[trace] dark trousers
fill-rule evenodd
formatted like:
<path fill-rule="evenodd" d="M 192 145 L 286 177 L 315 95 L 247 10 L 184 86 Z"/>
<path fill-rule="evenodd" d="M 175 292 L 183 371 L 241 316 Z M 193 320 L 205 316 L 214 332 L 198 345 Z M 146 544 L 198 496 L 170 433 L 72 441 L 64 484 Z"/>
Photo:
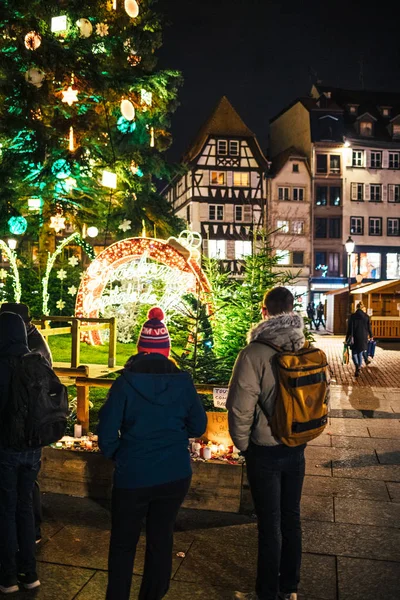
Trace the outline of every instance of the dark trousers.
<path fill-rule="evenodd" d="M 41 496 L 40 487 L 38 482 L 36 479 L 33 489 L 33 507 L 35 526 L 35 534 L 36 540 L 40 540 L 42 536 L 41 535 L 41 525 L 43 520 L 41 500 Z"/>
<path fill-rule="evenodd" d="M 33 510 L 33 489 L 35 480 L 40 469 L 41 449 L 19 452 L 8 450 L 0 450 L 0 555 L 1 573 L 7 577 L 15 577 L 17 572 L 31 573 L 36 571 L 35 547 L 35 528 Z"/>
<path fill-rule="evenodd" d="M 106 600 L 129 600 L 134 560 L 143 521 L 146 517 L 146 548 L 144 572 L 138 600 L 159 600 L 163 598 L 169 589 L 172 565 L 173 530 L 178 511 L 189 489 L 191 477 L 157 486 L 134 489 L 113 489 L 112 504 L 112 526 L 109 557 L 109 577 Z"/>
<path fill-rule="evenodd" d="M 247 473 L 258 521 L 258 556 L 256 590 L 259 600 L 275 600 L 278 592 L 287 593 L 296 592 L 300 578 L 302 539 L 300 516 L 300 502 L 305 469 L 304 446 L 291 448 L 283 445 L 270 447 L 251 444 L 246 454 Z"/>

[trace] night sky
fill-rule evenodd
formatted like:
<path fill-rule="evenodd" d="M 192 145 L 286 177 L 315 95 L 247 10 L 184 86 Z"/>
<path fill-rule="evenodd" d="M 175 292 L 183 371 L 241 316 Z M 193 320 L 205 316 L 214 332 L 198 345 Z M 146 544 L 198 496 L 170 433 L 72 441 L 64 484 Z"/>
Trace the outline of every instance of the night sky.
<path fill-rule="evenodd" d="M 174 142 L 168 154 L 171 160 L 178 160 L 220 97 L 226 95 L 247 124 L 257 135 L 264 151 L 266 151 L 268 120 L 298 96 L 307 94 L 316 78 L 327 84 L 354 89 L 360 87 L 360 62 L 362 58 L 365 89 L 400 91 L 400 42 L 399 29 L 400 13 L 399 2 L 388 0 L 373 3 L 374 8 L 369 10 L 368 3 L 355 0 L 326 0 L 286 1 L 252 0 L 160 0 L 159 5 L 170 25 L 164 29 L 164 46 L 159 52 L 159 67 L 182 70 L 185 81 L 179 97 L 181 105 L 173 117 L 172 130 Z"/>

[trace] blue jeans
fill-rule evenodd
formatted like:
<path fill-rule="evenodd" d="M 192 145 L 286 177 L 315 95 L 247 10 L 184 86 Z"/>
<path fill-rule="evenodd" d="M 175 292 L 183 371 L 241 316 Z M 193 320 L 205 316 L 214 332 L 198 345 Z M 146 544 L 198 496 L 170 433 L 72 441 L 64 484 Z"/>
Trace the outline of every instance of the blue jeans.
<path fill-rule="evenodd" d="M 258 521 L 258 556 L 256 590 L 259 600 L 276 600 L 278 592 L 287 593 L 296 592 L 300 578 L 302 539 L 300 516 L 300 502 L 305 470 L 304 445 L 292 448 L 282 445 L 269 447 L 256 445 L 251 443 L 246 454 L 247 473 Z"/>
<path fill-rule="evenodd" d="M 360 351 L 362 352 L 356 353 L 352 352 L 352 357 L 354 364 L 356 367 L 357 368 L 361 368 L 362 366 L 363 356 L 366 363 L 367 359 L 367 353 L 364 351 Z"/>
<path fill-rule="evenodd" d="M 18 572 L 31 573 L 36 571 L 35 547 L 35 529 L 33 509 L 33 486 L 40 468 L 41 454 L 41 449 L 29 450 L 20 452 L 6 449 L 0 449 L 0 554 L 1 574 L 7 577 L 15 577 Z"/>

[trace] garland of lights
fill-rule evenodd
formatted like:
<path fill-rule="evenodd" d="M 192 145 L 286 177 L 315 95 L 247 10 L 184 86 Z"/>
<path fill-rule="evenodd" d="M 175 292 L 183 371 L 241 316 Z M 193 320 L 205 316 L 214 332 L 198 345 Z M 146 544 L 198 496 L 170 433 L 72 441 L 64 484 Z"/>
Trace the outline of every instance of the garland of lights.
<path fill-rule="evenodd" d="M 43 302 L 42 307 L 43 315 L 48 315 L 48 306 L 49 298 L 48 287 L 50 274 L 55 262 L 55 261 L 65 247 L 74 240 L 88 255 L 92 260 L 95 256 L 95 253 L 92 247 L 88 243 L 83 240 L 78 232 L 75 232 L 61 242 L 57 247 L 55 251 L 52 255 L 49 254 L 45 274 L 42 281 L 43 287 Z"/>
<path fill-rule="evenodd" d="M 17 256 L 15 252 L 10 249 L 6 243 L 2 240 L 0 240 L 0 248 L 6 255 L 12 269 L 14 282 L 13 280 L 14 299 L 16 303 L 19 303 L 21 299 L 21 287 L 18 268 L 17 265 Z"/>

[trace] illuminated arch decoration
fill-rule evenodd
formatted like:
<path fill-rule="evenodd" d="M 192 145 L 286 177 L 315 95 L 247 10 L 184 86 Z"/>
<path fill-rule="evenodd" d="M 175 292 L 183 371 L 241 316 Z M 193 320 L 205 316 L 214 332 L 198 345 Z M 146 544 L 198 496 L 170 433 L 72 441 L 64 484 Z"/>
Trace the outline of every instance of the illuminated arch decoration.
<path fill-rule="evenodd" d="M 75 315 L 79 317 L 98 318 L 101 307 L 101 299 L 108 283 L 114 274 L 121 266 L 144 257 L 173 269 L 178 269 L 181 273 L 193 275 L 193 286 L 185 291 L 195 293 L 199 285 L 203 293 L 210 293 L 210 286 L 206 276 L 198 263 L 199 254 L 198 246 L 202 239 L 197 239 L 198 234 L 192 234 L 192 232 L 183 232 L 179 238 L 169 238 L 169 240 L 162 240 L 144 237 L 128 238 L 113 244 L 100 253 L 88 268 L 82 280 L 77 294 Z M 94 345 L 102 344 L 100 332 L 94 331 L 89 333 L 87 341 Z"/>
<path fill-rule="evenodd" d="M 3 240 L 0 240 L 0 249 L 7 258 L 10 264 L 13 280 L 13 284 L 14 302 L 20 303 L 22 290 L 20 280 L 17 262 L 17 254 L 12 250 L 9 247 Z"/>

